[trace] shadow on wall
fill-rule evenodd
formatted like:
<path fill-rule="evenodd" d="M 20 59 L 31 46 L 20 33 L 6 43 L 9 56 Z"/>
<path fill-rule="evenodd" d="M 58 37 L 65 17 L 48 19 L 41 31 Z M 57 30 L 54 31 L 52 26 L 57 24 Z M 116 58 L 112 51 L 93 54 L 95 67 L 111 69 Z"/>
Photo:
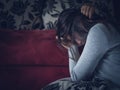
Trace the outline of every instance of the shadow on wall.
<path fill-rule="evenodd" d="M 114 6 L 114 11 L 116 20 L 119 22 L 119 26 L 120 24 L 120 7 L 119 3 L 120 5 L 120 0 L 113 0 Z"/>

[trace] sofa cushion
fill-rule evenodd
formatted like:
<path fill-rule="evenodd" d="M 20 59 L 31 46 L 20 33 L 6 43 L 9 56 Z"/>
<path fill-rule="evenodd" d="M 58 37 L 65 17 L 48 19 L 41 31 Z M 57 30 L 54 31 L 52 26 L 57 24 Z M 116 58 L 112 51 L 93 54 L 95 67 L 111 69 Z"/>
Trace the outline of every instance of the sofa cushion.
<path fill-rule="evenodd" d="M 69 76 L 68 63 L 68 57 L 67 50 L 59 45 L 58 44 L 55 38 L 56 32 L 55 30 L 48 30 L 42 31 L 44 30 L 22 31 L 4 30 L 0 30 L 0 90 L 41 90 L 42 87 L 55 80 Z"/>
<path fill-rule="evenodd" d="M 67 65 L 68 63 L 68 59 L 67 50 L 59 45 L 56 40 L 55 38 L 56 32 L 55 30 L 41 30 L 25 31 L 21 31 L 5 30 L 1 30 L 0 33 L 0 65 L 22 64 L 26 65 Z"/>
<path fill-rule="evenodd" d="M 38 66 L 22 66 L 18 65 L 20 66 L 8 66 L 4 67 L 6 66 L 1 67 L 0 65 L 0 90 L 41 90 L 41 88 L 45 86 L 49 83 L 54 81 L 58 79 L 68 77 L 69 75 L 68 67 L 57 67 L 53 66 L 49 67 L 49 66 L 44 67 Z"/>

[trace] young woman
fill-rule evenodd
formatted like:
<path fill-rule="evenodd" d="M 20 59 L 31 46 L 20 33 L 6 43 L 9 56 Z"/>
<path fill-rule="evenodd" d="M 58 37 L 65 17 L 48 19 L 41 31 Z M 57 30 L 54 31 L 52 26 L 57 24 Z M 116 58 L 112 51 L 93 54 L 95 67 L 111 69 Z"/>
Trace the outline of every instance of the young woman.
<path fill-rule="evenodd" d="M 120 90 L 120 32 L 116 25 L 113 23 L 106 20 L 91 20 L 82 14 L 79 10 L 75 9 L 67 9 L 62 12 L 59 17 L 57 25 L 57 38 L 60 44 L 64 47 L 68 49 L 69 61 L 69 63 L 70 79 L 64 79 L 56 81 L 50 84 L 43 89 L 44 90 Z M 81 55 L 79 54 L 78 47 L 83 46 L 84 44 L 84 48 L 83 51 Z"/>

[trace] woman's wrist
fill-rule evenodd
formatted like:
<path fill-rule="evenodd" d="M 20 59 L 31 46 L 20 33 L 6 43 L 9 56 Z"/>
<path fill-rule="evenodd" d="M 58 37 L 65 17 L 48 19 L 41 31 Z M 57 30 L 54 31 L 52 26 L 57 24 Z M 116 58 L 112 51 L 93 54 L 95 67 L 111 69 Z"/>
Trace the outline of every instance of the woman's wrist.
<path fill-rule="evenodd" d="M 79 48 L 75 45 L 70 45 L 72 46 L 68 48 L 68 51 L 69 59 L 74 60 L 76 62 L 77 62 L 80 56 L 78 49 Z"/>

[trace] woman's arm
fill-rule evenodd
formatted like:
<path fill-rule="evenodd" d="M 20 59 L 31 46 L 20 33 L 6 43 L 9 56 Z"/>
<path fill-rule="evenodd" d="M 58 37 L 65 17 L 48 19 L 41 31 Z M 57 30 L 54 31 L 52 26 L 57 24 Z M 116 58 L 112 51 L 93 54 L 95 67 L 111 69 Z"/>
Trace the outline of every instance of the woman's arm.
<path fill-rule="evenodd" d="M 73 68 L 74 68 L 76 64 L 78 59 L 79 59 L 80 55 L 78 49 L 78 47 L 74 45 L 72 45 L 69 49 L 68 47 L 69 60 L 69 66 L 70 76 L 72 72 L 71 72 Z"/>
<path fill-rule="evenodd" d="M 109 19 L 107 20 L 111 19 L 111 21 L 113 17 L 113 1 L 111 0 L 91 0 L 93 1 L 93 5 L 95 8 L 95 13 L 100 16 L 100 17 L 104 19 Z M 111 18 L 111 17 L 112 17 L 112 18 Z"/>
<path fill-rule="evenodd" d="M 108 0 L 91 0 L 89 1 L 85 1 L 81 8 L 81 13 L 83 13 L 83 14 L 91 19 L 92 19 L 96 18 L 94 19 L 98 18 L 98 20 L 100 16 L 100 18 L 109 19 L 108 17 L 112 17 L 113 13 L 111 10 L 113 10 L 113 7 L 111 3 L 112 3 L 112 0 L 106 1 Z"/>
<path fill-rule="evenodd" d="M 108 29 L 102 24 L 98 24 L 94 26 L 93 26 L 89 32 L 85 46 L 82 53 L 77 62 L 74 60 L 78 58 L 74 58 L 74 57 L 72 58 L 71 56 L 76 56 L 76 53 L 78 52 L 72 53 L 70 50 L 72 49 L 68 49 L 69 55 L 70 56 L 69 60 L 69 67 L 71 78 L 74 81 L 78 81 L 82 80 L 87 79 L 87 77 L 91 76 L 95 69 L 102 57 L 105 53 L 108 46 L 108 42 L 107 38 L 105 34 L 102 30 L 102 29 L 104 30 Z"/>

